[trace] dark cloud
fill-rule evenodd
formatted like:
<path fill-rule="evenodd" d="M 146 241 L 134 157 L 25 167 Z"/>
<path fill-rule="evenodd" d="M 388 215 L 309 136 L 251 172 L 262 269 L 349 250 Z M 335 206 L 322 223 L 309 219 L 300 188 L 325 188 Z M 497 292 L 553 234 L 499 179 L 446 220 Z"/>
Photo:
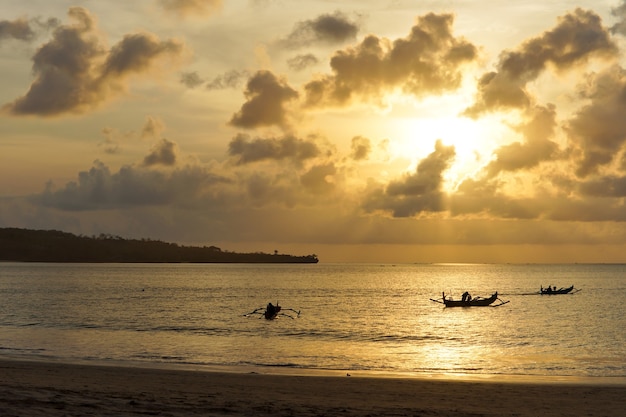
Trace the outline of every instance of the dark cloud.
<path fill-rule="evenodd" d="M 45 21 L 40 18 L 28 19 L 24 18 L 20 18 L 12 21 L 6 20 L 0 20 L 0 42 L 4 39 L 15 39 L 23 41 L 31 41 L 35 39 L 39 31 L 44 30 L 49 30 L 59 25 L 59 21 L 55 18 L 51 18 Z"/>
<path fill-rule="evenodd" d="M 323 14 L 312 20 L 303 21 L 296 24 L 292 32 L 284 39 L 279 43 L 284 47 L 293 49 L 308 46 L 315 43 L 337 44 L 343 42 L 355 39 L 359 29 L 358 24 L 352 21 L 345 15 L 338 11 L 332 14 Z"/>
<path fill-rule="evenodd" d="M 443 174 L 450 166 L 456 155 L 454 146 L 444 146 L 439 139 L 435 145 L 435 151 L 419 162 L 415 173 L 406 175 L 401 180 L 391 181 L 384 190 L 379 188 L 370 193 L 367 197 L 363 207 L 368 213 L 379 210 L 392 212 L 394 217 L 411 217 L 423 212 L 439 212 L 447 209 L 446 196 L 442 189 L 443 179 Z"/>
<path fill-rule="evenodd" d="M 578 64 L 586 62 L 591 56 L 614 56 L 617 51 L 616 45 L 611 40 L 608 30 L 602 26 L 601 18 L 593 12 L 578 9 L 558 19 L 557 25 L 552 29 L 523 43 L 518 49 L 502 53 L 496 71 L 487 73 L 479 80 L 478 88 L 479 92 L 474 105 L 465 110 L 465 114 L 474 117 L 484 112 L 509 108 L 524 108 L 529 106 L 533 100 L 525 89 L 527 83 L 534 80 L 550 65 L 558 71 L 564 71 Z"/>
<path fill-rule="evenodd" d="M 144 72 L 150 68 L 158 57 L 170 56 L 174 57 L 179 56 L 182 52 L 183 48 L 180 42 L 173 40 L 162 41 L 155 35 L 148 33 L 137 33 L 135 34 L 125 35 L 123 39 L 111 49 L 105 61 L 101 76 L 104 79 L 114 79 L 124 76 L 129 73 L 135 73 Z"/>
<path fill-rule="evenodd" d="M 287 62 L 288 66 L 293 70 L 297 71 L 301 71 L 311 66 L 315 65 L 320 61 L 312 54 L 305 54 L 303 55 L 299 55 L 289 59 Z"/>
<path fill-rule="evenodd" d="M 288 85 L 286 81 L 278 77 L 269 71 L 261 70 L 252 76 L 248 82 L 245 93 L 246 101 L 241 108 L 232 118 L 229 123 L 234 126 L 245 128 L 252 128 L 275 125 L 285 127 L 287 123 L 287 118 L 285 106 L 288 102 L 298 97 L 298 93 Z"/>
<path fill-rule="evenodd" d="M 247 71 L 243 71 L 231 70 L 214 78 L 213 80 L 207 83 L 206 88 L 210 90 L 222 89 L 229 88 L 235 88 L 239 87 L 244 79 L 250 75 Z"/>
<path fill-rule="evenodd" d="M 196 73 L 198 72 L 183 72 L 180 77 L 180 81 L 181 83 L 189 88 L 194 88 L 204 83 L 205 81 Z"/>
<path fill-rule="evenodd" d="M 611 32 L 619 34 L 626 36 L 626 2 L 622 0 L 622 4 L 617 7 L 613 8 L 611 12 L 613 16 L 617 17 L 619 19 L 617 23 L 611 27 Z"/>
<path fill-rule="evenodd" d="M 436 15 L 431 13 L 420 17 L 408 36 L 391 42 L 370 34 L 357 46 L 336 52 L 330 62 L 333 74 L 324 76 L 310 82 L 305 86 L 307 106 L 347 105 L 355 96 L 363 98 L 378 98 L 384 93 L 400 87 L 404 92 L 418 96 L 447 91 L 459 87 L 462 79 L 461 65 L 477 59 L 477 48 L 462 38 L 455 38 L 452 34 L 453 15 L 449 14 Z"/>
<path fill-rule="evenodd" d="M 488 164 L 486 170 L 489 176 L 494 176 L 503 171 L 514 171 L 533 168 L 543 161 L 549 161 L 555 159 L 558 149 L 558 145 L 549 139 L 554 135 L 556 127 L 556 110 L 554 106 L 542 107 L 533 108 L 531 119 L 526 123 L 521 125 L 516 128 L 524 137 L 524 142 L 517 142 L 500 147 L 494 153 L 496 158 Z"/>
<path fill-rule="evenodd" d="M 222 0 L 158 0 L 159 4 L 163 7 L 165 11 L 176 14 L 179 17 L 207 16 L 221 10 L 223 4 Z"/>
<path fill-rule="evenodd" d="M 371 151 L 371 143 L 369 139 L 361 136 L 357 136 L 352 139 L 351 144 L 351 152 L 350 157 L 355 160 L 363 160 L 367 159 Z"/>
<path fill-rule="evenodd" d="M 579 92 L 580 97 L 590 102 L 578 110 L 572 118 L 567 122 L 565 127 L 569 135 L 574 157 L 577 157 L 577 166 L 576 173 L 580 178 L 597 172 L 600 167 L 608 165 L 615 160 L 623 149 L 626 141 L 626 90 L 626 70 L 618 66 L 614 66 L 602 72 L 589 75 L 587 81 L 581 88 Z"/>
<path fill-rule="evenodd" d="M 324 164 L 316 165 L 312 167 L 300 177 L 300 181 L 303 187 L 308 191 L 314 194 L 327 194 L 334 190 L 335 186 L 331 179 L 337 172 L 337 169 L 333 163 L 329 162 Z"/>
<path fill-rule="evenodd" d="M 591 179 L 580 183 L 579 188 L 581 195 L 586 196 L 599 197 L 622 198 L 626 197 L 626 177 L 622 176 L 609 175 L 603 177 Z"/>
<path fill-rule="evenodd" d="M 77 182 L 69 182 L 61 189 L 55 190 L 52 185 L 48 184 L 45 191 L 40 195 L 33 197 L 34 202 L 44 206 L 73 211 L 92 210 L 101 210 L 140 206 L 162 205 L 183 206 L 197 200 L 201 200 L 211 193 L 211 187 L 229 181 L 199 166 L 188 166 L 168 172 L 140 168 L 132 166 L 123 166 L 118 172 L 112 173 L 108 167 L 97 160 L 91 170 L 79 172 Z"/>
<path fill-rule="evenodd" d="M 161 41 L 154 35 L 146 33 L 127 35 L 109 51 L 105 47 L 102 34 L 97 30 L 96 21 L 85 8 L 74 7 L 69 10 L 68 14 L 73 23 L 60 26 L 54 31 L 52 40 L 40 47 L 33 58 L 33 70 L 35 78 L 26 95 L 5 106 L 4 110 L 16 115 L 52 116 L 70 112 L 80 113 L 97 106 L 124 90 L 126 77 L 131 74 L 147 73 L 159 59 L 170 58 L 175 61 L 183 54 L 183 45 L 174 40 Z"/>
<path fill-rule="evenodd" d="M 32 28 L 28 20 L 24 19 L 18 19 L 13 21 L 4 20 L 0 20 L 0 40 L 7 39 L 16 39 L 24 41 L 29 41 L 35 38 L 35 32 Z"/>
<path fill-rule="evenodd" d="M 314 142 L 301 139 L 291 136 L 287 136 L 280 138 L 257 138 L 252 141 L 248 135 L 239 134 L 230 142 L 228 152 L 231 157 L 240 165 L 266 160 L 291 160 L 298 163 L 317 157 L 321 152 L 319 148 Z"/>
<path fill-rule="evenodd" d="M 143 161 L 143 166 L 147 166 L 147 167 L 156 165 L 173 166 L 176 164 L 177 158 L 178 148 L 177 144 L 164 138 L 156 144 L 148 155 L 146 155 Z"/>

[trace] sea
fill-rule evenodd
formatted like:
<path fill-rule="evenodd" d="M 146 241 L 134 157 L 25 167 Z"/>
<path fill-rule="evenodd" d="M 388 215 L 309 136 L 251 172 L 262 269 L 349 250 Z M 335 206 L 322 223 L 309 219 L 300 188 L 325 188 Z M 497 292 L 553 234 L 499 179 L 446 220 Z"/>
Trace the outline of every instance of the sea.
<path fill-rule="evenodd" d="M 312 373 L 421 377 L 510 377 L 626 381 L 626 264 L 359 264 L 347 263 L 289 264 L 85 264 L 4 262 L 0 264 L 0 358 L 171 368 L 176 367 L 239 372 Z M 464 290 L 484 298 L 498 291 L 497 307 L 447 308 L 441 304 L 442 293 L 459 300 Z M 576 286 L 573 293 L 565 295 L 539 295 L 540 288 L 550 285 L 560 287 Z M 268 302 L 281 306 L 283 315 L 268 321 L 261 314 Z"/>

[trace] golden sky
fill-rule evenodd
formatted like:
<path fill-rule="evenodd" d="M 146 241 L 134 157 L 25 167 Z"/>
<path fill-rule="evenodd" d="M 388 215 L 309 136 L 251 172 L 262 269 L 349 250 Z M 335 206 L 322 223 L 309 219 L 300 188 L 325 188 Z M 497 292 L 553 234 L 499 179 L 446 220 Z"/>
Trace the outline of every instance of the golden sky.
<path fill-rule="evenodd" d="M 103 233 L 130 238 L 149 238 L 189 245 L 216 245 L 225 250 L 316 254 L 325 262 L 626 262 L 626 1 L 442 1 L 131 0 L 30 0 L 0 5 L 0 226 L 60 230 L 89 236 Z"/>

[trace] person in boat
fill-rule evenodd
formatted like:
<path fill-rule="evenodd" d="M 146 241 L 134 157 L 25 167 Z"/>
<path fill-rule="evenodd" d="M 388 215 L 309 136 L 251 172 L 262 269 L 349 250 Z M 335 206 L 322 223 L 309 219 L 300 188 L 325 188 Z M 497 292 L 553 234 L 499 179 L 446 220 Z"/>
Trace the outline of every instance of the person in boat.
<path fill-rule="evenodd" d="M 266 316 L 270 317 L 273 316 L 276 312 L 276 307 L 270 302 L 269 302 L 266 308 Z"/>
<path fill-rule="evenodd" d="M 467 302 L 471 301 L 472 297 L 469 292 L 468 293 L 467 291 L 462 294 L 462 300 L 463 302 Z"/>

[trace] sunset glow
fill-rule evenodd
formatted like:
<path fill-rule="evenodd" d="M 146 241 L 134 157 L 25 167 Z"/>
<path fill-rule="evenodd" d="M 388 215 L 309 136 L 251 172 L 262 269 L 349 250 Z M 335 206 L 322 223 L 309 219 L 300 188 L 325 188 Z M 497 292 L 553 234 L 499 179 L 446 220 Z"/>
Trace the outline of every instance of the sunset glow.
<path fill-rule="evenodd" d="M 219 0 L 77 3 L 63 0 L 4 6 L 0 27 L 1 93 L 0 226 L 58 230 L 87 235 L 108 234 L 238 250 L 317 254 L 321 261 L 408 262 L 625 262 L 626 105 L 625 34 L 626 4 L 622 1 L 511 5 L 493 5 L 480 1 L 435 3 L 350 1 L 334 4 L 308 0 L 291 9 L 276 1 L 223 1 Z"/>

